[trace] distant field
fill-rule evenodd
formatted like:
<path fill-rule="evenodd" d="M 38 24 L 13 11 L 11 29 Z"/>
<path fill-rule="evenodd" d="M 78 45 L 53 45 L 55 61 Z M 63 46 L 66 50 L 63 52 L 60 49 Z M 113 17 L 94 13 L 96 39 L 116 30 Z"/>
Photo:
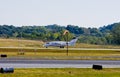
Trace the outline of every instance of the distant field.
<path fill-rule="evenodd" d="M 36 47 L 43 48 L 44 42 L 40 41 L 31 40 L 27 40 L 13 39 L 2 39 L 1 37 L 0 42 L 0 47 Z M 71 47 L 72 48 L 120 48 L 120 46 L 110 45 L 98 45 L 86 44 L 82 43 L 78 44 L 78 42 L 76 45 Z"/>
<path fill-rule="evenodd" d="M 26 40 L 14 39 L 0 39 L 0 47 L 43 47 L 43 42 L 41 41 L 30 40 Z"/>
<path fill-rule="evenodd" d="M 15 69 L 15 72 L 12 74 L 0 74 L 0 77 L 120 77 L 120 69 L 118 68 L 114 68 L 106 69 L 108 68 L 101 70 L 96 70 L 85 68 L 87 69 L 75 68 L 33 68 L 27 69 L 23 68 L 25 69 L 19 68 L 21 69 Z"/>

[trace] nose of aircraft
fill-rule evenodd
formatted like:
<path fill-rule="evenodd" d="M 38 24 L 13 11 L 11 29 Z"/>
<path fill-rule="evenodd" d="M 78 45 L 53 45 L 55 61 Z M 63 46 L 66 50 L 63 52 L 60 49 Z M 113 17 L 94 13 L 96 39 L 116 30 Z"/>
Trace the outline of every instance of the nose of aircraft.
<path fill-rule="evenodd" d="M 44 44 L 43 47 L 46 47 L 46 44 Z"/>
<path fill-rule="evenodd" d="M 47 48 L 48 48 L 48 44 L 44 44 L 43 46 Z"/>
<path fill-rule="evenodd" d="M 46 47 L 49 45 L 47 44 L 42 45 L 45 47 Z"/>

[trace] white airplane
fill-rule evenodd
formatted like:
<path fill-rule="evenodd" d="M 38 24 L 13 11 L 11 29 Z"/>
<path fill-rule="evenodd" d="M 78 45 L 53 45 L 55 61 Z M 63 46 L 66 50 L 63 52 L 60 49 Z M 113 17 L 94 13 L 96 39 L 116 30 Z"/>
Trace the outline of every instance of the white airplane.
<path fill-rule="evenodd" d="M 63 48 L 66 46 L 67 46 L 67 42 L 65 41 L 51 41 L 53 42 L 48 42 L 44 44 L 44 48 L 45 47 L 47 48 L 51 46 Z M 68 46 L 72 46 L 75 45 L 76 41 L 77 43 L 78 38 L 73 38 L 72 40 L 68 42 Z"/>

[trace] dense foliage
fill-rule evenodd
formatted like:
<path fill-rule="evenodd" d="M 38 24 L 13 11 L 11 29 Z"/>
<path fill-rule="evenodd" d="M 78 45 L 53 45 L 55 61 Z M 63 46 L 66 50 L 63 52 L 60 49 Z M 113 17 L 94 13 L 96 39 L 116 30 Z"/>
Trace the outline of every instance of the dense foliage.
<path fill-rule="evenodd" d="M 73 38 L 72 37 L 76 36 L 78 37 L 79 35 L 79 40 L 78 42 L 82 43 L 99 44 L 116 44 L 120 45 L 120 23 L 115 23 L 110 25 L 109 25 L 98 28 L 86 28 L 73 25 L 62 26 L 56 24 L 52 25 L 42 26 L 26 26 L 18 27 L 11 25 L 0 25 L 0 37 L 3 38 L 20 38 L 36 40 L 50 41 L 53 40 L 66 40 L 66 36 L 64 35 L 63 34 L 64 31 L 67 30 L 70 32 L 68 36 L 69 36 L 69 40 Z"/>

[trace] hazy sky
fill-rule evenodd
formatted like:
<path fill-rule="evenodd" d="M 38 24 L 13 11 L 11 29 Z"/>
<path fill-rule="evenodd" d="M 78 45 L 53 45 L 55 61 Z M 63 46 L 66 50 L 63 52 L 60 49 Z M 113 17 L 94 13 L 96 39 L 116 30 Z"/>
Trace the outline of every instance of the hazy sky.
<path fill-rule="evenodd" d="M 103 26 L 109 24 L 111 24 L 115 22 L 120 22 L 120 0 L 0 0 L 0 25 L 6 24 L 9 25 L 20 25 L 18 26 L 27 25 L 47 25 L 51 24 L 66 25 L 70 24 L 73 25 L 77 25 L 83 27 L 98 27 Z"/>

